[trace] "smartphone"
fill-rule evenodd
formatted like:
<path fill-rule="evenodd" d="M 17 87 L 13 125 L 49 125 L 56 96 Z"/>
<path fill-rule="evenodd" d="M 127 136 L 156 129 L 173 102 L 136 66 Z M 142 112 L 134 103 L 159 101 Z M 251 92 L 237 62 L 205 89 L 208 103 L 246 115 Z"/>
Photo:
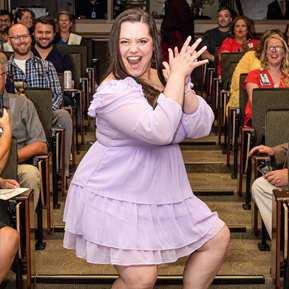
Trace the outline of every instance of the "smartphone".
<path fill-rule="evenodd" d="M 3 95 L 0 95 L 0 116 L 2 119 L 4 111 L 3 110 Z"/>
<path fill-rule="evenodd" d="M 266 162 L 257 167 L 257 170 L 263 174 L 263 175 L 275 170 L 277 170 L 269 163 L 271 162 Z"/>

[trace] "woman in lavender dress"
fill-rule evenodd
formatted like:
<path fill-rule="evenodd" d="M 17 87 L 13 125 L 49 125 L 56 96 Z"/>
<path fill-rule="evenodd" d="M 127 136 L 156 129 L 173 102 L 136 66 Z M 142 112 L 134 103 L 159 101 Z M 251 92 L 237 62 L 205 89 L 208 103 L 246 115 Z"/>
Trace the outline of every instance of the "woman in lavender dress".
<path fill-rule="evenodd" d="M 190 47 L 190 36 L 186 41 L 181 51 L 169 51 L 169 64 L 165 62 L 166 72 L 165 78 L 162 70 L 160 38 L 154 21 L 150 15 L 140 9 L 127 10 L 118 16 L 113 25 L 109 41 L 110 66 L 89 108 L 89 115 L 96 118 L 97 127 L 96 134 L 98 140 L 89 150 L 78 167 L 69 189 L 64 214 L 65 227 L 64 248 L 75 249 L 77 257 L 85 258 L 89 263 L 114 265 L 120 275 L 111 288 L 153 288 L 157 275 L 157 265 L 174 261 L 183 256 L 190 255 L 184 271 L 184 288 L 208 288 L 223 262 L 229 241 L 229 231 L 222 221 L 201 201 L 193 195 L 186 173 L 180 149 L 178 144 L 186 137 L 199 138 L 209 134 L 214 117 L 212 111 L 205 101 L 191 90 L 190 74 L 198 66 L 204 64 L 206 60 L 198 62 L 197 59 L 205 49 L 195 52 L 200 40 Z M 156 65 L 156 70 L 150 67 Z"/>

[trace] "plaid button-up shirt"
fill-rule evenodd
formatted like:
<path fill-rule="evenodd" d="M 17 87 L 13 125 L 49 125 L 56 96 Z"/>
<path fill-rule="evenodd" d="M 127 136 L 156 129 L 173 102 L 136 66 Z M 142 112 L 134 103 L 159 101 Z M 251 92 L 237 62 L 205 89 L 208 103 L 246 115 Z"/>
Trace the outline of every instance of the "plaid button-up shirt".
<path fill-rule="evenodd" d="M 26 87 L 40 87 L 51 88 L 53 94 L 52 107 L 52 111 L 58 110 L 62 102 L 63 97 L 61 93 L 61 88 L 58 76 L 56 71 L 52 63 L 35 56 L 31 53 L 31 57 L 25 62 L 26 68 L 25 74 L 18 66 L 15 62 L 14 57 L 14 53 L 11 57 L 9 61 L 7 61 L 7 75 L 9 76 L 11 69 L 13 78 L 9 80 L 13 82 L 13 79 L 24 79 Z"/>

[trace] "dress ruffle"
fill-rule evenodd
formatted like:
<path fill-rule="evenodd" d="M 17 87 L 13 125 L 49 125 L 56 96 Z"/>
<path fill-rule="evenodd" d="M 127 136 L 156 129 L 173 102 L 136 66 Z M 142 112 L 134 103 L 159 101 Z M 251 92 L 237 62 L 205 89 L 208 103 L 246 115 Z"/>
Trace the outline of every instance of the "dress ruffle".
<path fill-rule="evenodd" d="M 64 247 L 68 249 L 76 249 L 77 256 L 85 259 L 91 263 L 120 265 L 147 264 L 157 264 L 175 261 L 181 257 L 189 254 L 200 247 L 217 233 L 224 224 L 218 217 L 216 213 L 212 214 L 208 207 L 194 196 L 179 203 L 160 205 L 144 205 L 110 199 L 95 194 L 88 190 L 76 185 L 71 185 L 66 206 L 70 206 L 70 210 L 65 212 L 64 221 L 66 221 Z M 204 213 L 200 215 L 196 212 L 200 210 Z M 74 202 L 75 198 L 79 201 Z"/>

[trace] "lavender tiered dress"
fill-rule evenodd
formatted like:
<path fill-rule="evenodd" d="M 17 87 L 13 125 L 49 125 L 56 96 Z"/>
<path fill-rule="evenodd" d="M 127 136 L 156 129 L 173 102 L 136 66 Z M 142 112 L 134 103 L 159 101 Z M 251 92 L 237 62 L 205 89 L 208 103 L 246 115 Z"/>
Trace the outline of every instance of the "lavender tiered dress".
<path fill-rule="evenodd" d="M 178 143 L 186 137 L 199 138 L 209 134 L 214 117 L 212 111 L 203 99 L 199 97 L 199 107 L 195 113 L 190 115 L 183 113 L 180 105 L 160 93 L 157 107 L 153 110 L 145 98 L 141 86 L 130 77 L 120 81 L 112 80 L 103 84 L 96 93 L 89 109 L 89 115 L 97 118 L 96 142 L 89 150 L 82 160 L 71 182 L 66 202 L 64 215 L 65 227 L 64 248 L 76 249 L 76 256 L 84 258 L 90 263 L 124 265 L 158 264 L 176 261 L 180 257 L 190 254 L 218 233 L 224 224 L 204 203 L 193 195 L 188 179 Z"/>

